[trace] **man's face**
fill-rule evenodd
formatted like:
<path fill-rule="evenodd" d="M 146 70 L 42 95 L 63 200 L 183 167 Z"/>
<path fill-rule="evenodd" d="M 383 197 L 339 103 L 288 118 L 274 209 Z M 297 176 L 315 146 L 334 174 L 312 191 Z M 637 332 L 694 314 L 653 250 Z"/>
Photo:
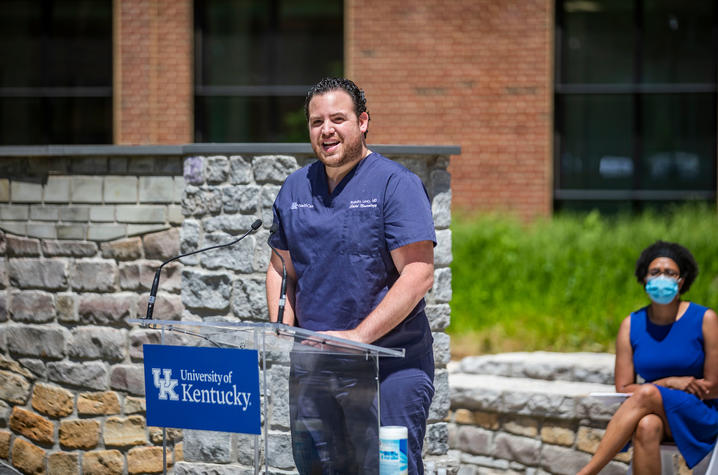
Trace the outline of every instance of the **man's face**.
<path fill-rule="evenodd" d="M 320 161 L 327 167 L 338 168 L 360 159 L 366 154 L 366 149 L 363 139 L 363 135 L 368 126 L 368 115 L 365 111 L 357 117 L 352 99 L 349 94 L 342 90 L 334 90 L 323 94 L 314 96 L 311 100 L 308 107 L 309 115 L 308 123 L 310 140 L 313 150 Z"/>

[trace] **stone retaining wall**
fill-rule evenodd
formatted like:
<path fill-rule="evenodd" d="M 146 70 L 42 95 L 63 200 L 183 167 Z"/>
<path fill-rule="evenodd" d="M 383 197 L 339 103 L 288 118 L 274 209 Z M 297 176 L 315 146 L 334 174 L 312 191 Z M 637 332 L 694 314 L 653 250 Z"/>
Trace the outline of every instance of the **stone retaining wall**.
<path fill-rule="evenodd" d="M 450 456 L 458 473 L 464 475 L 507 473 L 573 475 L 590 460 L 605 432 L 605 427 L 620 403 L 610 404 L 588 396 L 591 392 L 612 392 L 614 355 L 593 353 L 557 354 L 537 352 L 471 357 L 450 365 L 451 411 L 449 416 Z M 617 456 L 601 473 L 618 475 L 626 473 L 631 454 L 630 450 Z M 681 456 L 677 453 L 673 457 L 674 473 L 691 474 Z"/>
<path fill-rule="evenodd" d="M 164 156 L 100 156 L 78 157 L 52 156 L 28 156 L 0 158 L 0 229 L 15 235 L 46 239 L 104 241 L 148 233 L 180 225 L 183 220 L 181 202 L 184 186 L 181 155 L 177 154 Z"/>
<path fill-rule="evenodd" d="M 286 174 L 311 158 L 309 146 L 292 144 L 251 144 L 247 145 L 192 145 L 177 147 L 0 147 L 0 460 L 26 473 L 136 474 L 162 472 L 161 429 L 146 426 L 141 344 L 159 342 L 159 332 L 127 325 L 127 319 L 144 316 L 153 273 L 163 259 L 238 235 L 257 217 L 264 219 L 264 227 L 231 252 L 210 253 L 164 266 L 154 317 L 171 320 L 224 317 L 261 320 L 265 314 L 263 274 L 270 253 L 265 244 L 271 218 L 270 205 Z M 436 339 L 437 389 L 427 444 L 427 457 L 442 457 L 448 447 L 448 426 L 444 420 L 449 408 L 448 378 L 449 340 L 444 331 L 450 319 L 451 275 L 450 195 L 447 151 L 439 148 L 391 146 L 377 149 L 416 170 L 432 195 L 439 245 L 436 250 L 436 282 L 428 309 Z M 240 455 L 210 457 L 204 451 L 208 436 L 169 429 L 169 464 L 180 473 L 208 463 L 234 474 Z M 231 447 L 242 446 L 241 438 L 233 437 Z M 286 448 L 277 447 L 277 456 L 286 456 Z M 216 282 L 206 276 L 222 275 Z M 180 464 L 183 459 L 201 462 Z M 285 461 L 278 463 L 288 472 Z"/>
<path fill-rule="evenodd" d="M 185 178 L 187 186 L 182 208 L 186 218 L 182 226 L 182 252 L 228 241 L 258 218 L 263 219 L 264 227 L 238 244 L 235 250 L 219 250 L 183 259 L 183 302 L 185 306 L 185 320 L 209 319 L 255 321 L 264 320 L 267 313 L 263 290 L 265 274 L 269 258 L 269 248 L 265 245 L 272 220 L 272 203 L 287 175 L 313 159 L 309 154 L 272 156 L 224 155 L 189 157 L 185 162 Z M 448 449 L 448 426 L 445 420 L 449 408 L 447 364 L 449 360 L 449 339 L 445 332 L 450 317 L 451 279 L 450 182 L 447 170 L 448 157 L 432 155 L 390 156 L 416 173 L 423 181 L 431 197 L 438 242 L 435 252 L 435 284 L 427 299 L 427 312 L 435 338 L 436 394 L 431 409 L 425 445 L 425 459 L 443 463 Z M 246 461 L 251 459 L 251 447 L 242 436 L 185 430 L 185 461 L 177 466 L 178 473 L 205 473 L 209 470 L 226 473 L 249 468 Z M 288 418 L 272 418 L 268 464 L 277 473 L 291 472 L 294 468 L 291 453 Z M 286 362 L 270 362 L 269 371 L 270 404 L 273 408 L 288 407 L 286 384 L 288 369 Z"/>
<path fill-rule="evenodd" d="M 179 230 L 175 229 L 110 242 L 72 241 L 21 237 L 0 233 L 0 246 L 3 257 L 0 261 L 0 421 L 0 457 L 26 473 L 141 473 L 161 471 L 161 431 L 146 426 L 141 344 L 158 339 L 127 324 L 125 320 L 143 315 L 154 268 L 164 259 L 179 252 Z M 157 309 L 169 318 L 180 318 L 182 313 L 179 264 L 169 270 Z"/>

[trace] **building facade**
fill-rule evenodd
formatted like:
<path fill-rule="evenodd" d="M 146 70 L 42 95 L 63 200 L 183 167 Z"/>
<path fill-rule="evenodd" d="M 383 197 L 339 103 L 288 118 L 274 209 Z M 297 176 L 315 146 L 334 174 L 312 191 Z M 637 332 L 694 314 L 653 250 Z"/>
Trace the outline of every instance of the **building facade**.
<path fill-rule="evenodd" d="M 67 144 L 178 144 L 210 142 L 306 142 L 302 106 L 305 89 L 324 75 L 344 75 L 355 80 L 367 93 L 371 117 L 369 144 L 459 145 L 463 153 L 451 160 L 454 209 L 469 212 L 507 210 L 525 218 L 548 215 L 560 209 L 640 210 L 647 205 L 692 200 L 714 202 L 716 193 L 716 75 L 718 8 L 709 0 L 686 2 L 642 0 L 462 0 L 413 2 L 411 8 L 399 1 L 249 0 L 238 1 L 132 0 L 18 2 L 6 0 L 0 36 L 4 51 L 15 51 L 0 62 L 0 145 Z"/>
<path fill-rule="evenodd" d="M 0 145 L 69 144 L 178 144 L 212 142 L 306 142 L 302 104 L 306 88 L 325 75 L 344 75 L 355 80 L 367 93 L 371 118 L 369 144 L 460 145 L 462 154 L 451 162 L 454 208 L 466 212 L 506 210 L 525 218 L 548 215 L 560 209 L 640 210 L 647 205 L 692 200 L 714 202 L 716 194 L 716 7 L 712 1 L 680 2 L 589 0 L 454 0 L 447 2 L 415 1 L 410 9 L 401 1 L 263 1 L 117 0 L 65 2 L 50 0 L 32 3 L 8 0 L 0 29 L 5 56 L 0 66 Z"/>

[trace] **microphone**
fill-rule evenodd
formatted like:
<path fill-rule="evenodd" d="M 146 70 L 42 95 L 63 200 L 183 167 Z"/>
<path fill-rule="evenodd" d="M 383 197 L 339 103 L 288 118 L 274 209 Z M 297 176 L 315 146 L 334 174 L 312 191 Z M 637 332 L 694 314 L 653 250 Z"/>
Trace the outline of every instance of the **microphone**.
<path fill-rule="evenodd" d="M 236 240 L 223 244 L 216 245 L 209 247 L 197 250 L 176 256 L 169 259 L 164 262 L 157 268 L 152 285 L 148 302 L 147 313 L 145 319 L 151 320 L 155 301 L 159 283 L 161 270 L 163 266 L 175 260 L 195 254 L 222 247 L 230 246 L 238 242 L 244 238 L 249 234 L 257 230 L 262 224 L 262 219 L 257 219 L 251 224 L 251 228 Z"/>
<path fill-rule="evenodd" d="M 270 234 L 266 242 L 273 252 L 280 260 L 282 264 L 282 278 L 280 290 L 277 319 L 277 323 L 283 323 L 283 315 L 285 307 L 286 297 L 286 283 L 287 279 L 286 268 L 284 259 L 278 251 L 271 245 L 270 240 L 272 236 L 278 229 L 278 225 L 274 222 L 270 228 Z"/>

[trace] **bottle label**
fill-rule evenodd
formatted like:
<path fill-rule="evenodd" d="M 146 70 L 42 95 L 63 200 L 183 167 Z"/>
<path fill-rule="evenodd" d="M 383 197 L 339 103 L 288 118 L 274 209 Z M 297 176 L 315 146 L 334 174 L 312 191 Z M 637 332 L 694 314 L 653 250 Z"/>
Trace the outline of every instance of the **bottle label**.
<path fill-rule="evenodd" d="M 380 475 L 408 475 L 408 469 L 407 444 L 407 439 L 380 439 L 380 448 L 379 452 L 380 468 Z"/>

